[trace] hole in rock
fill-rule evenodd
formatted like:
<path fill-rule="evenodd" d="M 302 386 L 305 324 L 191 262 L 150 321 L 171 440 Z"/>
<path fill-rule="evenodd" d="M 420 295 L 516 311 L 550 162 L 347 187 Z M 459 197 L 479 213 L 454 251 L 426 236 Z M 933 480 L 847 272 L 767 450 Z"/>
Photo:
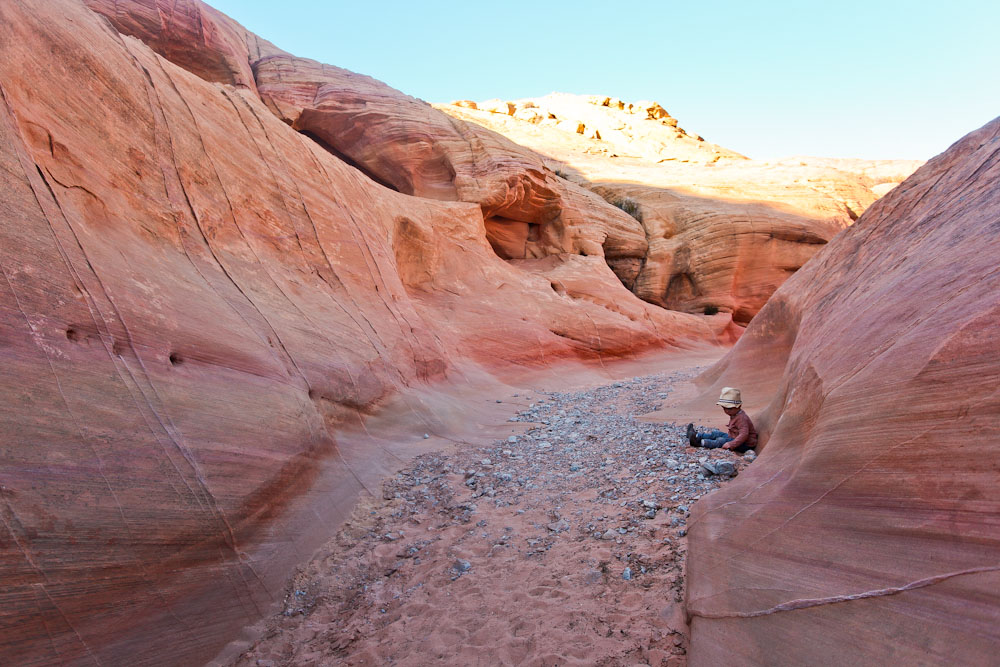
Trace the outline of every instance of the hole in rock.
<path fill-rule="evenodd" d="M 80 335 L 78 331 L 71 327 L 66 330 L 65 335 L 68 340 L 73 341 L 77 341 L 80 339 Z"/>
<path fill-rule="evenodd" d="M 177 352 L 174 352 L 169 355 L 168 359 L 171 365 L 175 366 L 179 365 L 184 362 Z"/>
<path fill-rule="evenodd" d="M 748 326 L 755 314 L 755 312 L 751 307 L 741 305 L 736 308 L 733 313 L 733 322 L 741 326 Z"/>
<path fill-rule="evenodd" d="M 718 314 L 719 310 L 718 306 L 710 305 L 706 305 L 703 311 L 705 315 L 714 315 Z"/>
<path fill-rule="evenodd" d="M 539 224 L 510 219 L 499 216 L 492 216 L 484 220 L 487 239 L 497 256 L 505 260 L 516 259 L 524 259 L 528 257 L 528 244 L 537 242 L 541 236 L 541 228 Z"/>

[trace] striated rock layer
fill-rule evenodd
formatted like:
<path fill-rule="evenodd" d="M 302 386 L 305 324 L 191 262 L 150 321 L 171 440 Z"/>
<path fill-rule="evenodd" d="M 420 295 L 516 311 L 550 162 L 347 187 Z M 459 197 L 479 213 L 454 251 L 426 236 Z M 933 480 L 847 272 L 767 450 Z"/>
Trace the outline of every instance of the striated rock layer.
<path fill-rule="evenodd" d="M 426 142 L 412 130 L 466 132 L 433 109 L 363 77 L 293 59 L 203 5 L 189 0 L 87 2 L 107 18 L 74 0 L 18 0 L 0 3 L 0 601 L 0 663 L 189 664 L 209 659 L 228 637 L 280 595 L 287 566 L 325 540 L 358 491 L 419 450 L 420 434 L 476 417 L 427 389 L 441 380 L 473 384 L 472 364 L 546 366 L 567 358 L 600 360 L 650 350 L 728 340 L 727 321 L 667 311 L 634 297 L 604 259 L 639 252 L 645 239 L 632 218 L 576 185 L 562 183 L 529 154 L 482 130 L 466 140 L 476 146 L 465 163 L 448 156 L 438 171 L 429 168 L 448 136 Z M 274 77 L 291 63 L 339 93 L 298 111 L 294 86 L 282 88 Z M 398 431 L 403 420 L 426 420 L 409 440 L 337 435 L 348 425 L 381 420 Z M 288 528 L 286 507 L 307 491 L 312 499 Z M 331 146 L 352 119 L 364 141 Z M 410 126 L 380 122 L 390 110 L 410 119 Z"/>
<path fill-rule="evenodd" d="M 403 193 L 437 200 L 470 202 L 480 205 L 490 246 L 503 259 L 514 260 L 573 255 L 602 258 L 625 286 L 644 301 L 668 308 L 696 314 L 722 312 L 720 317 L 744 326 L 788 275 L 877 198 L 873 187 L 895 177 L 890 161 L 878 169 L 859 161 L 762 165 L 686 132 L 659 104 L 556 94 L 532 100 L 483 103 L 462 102 L 434 108 L 371 78 L 286 53 L 251 34 L 227 18 L 191 0 L 134 0 L 130 2 L 86 0 L 87 4 L 108 17 L 119 31 L 138 37 L 168 59 L 210 81 L 241 86 L 256 93 L 277 117 L 377 182 Z M 912 170 L 912 164 L 896 165 L 896 172 Z"/>
<path fill-rule="evenodd" d="M 835 239 L 774 294 L 730 354 L 704 376 L 706 401 L 713 400 L 722 385 L 739 386 L 767 408 L 753 415 L 765 439 L 763 454 L 736 482 L 696 503 L 690 524 L 687 605 L 692 624 L 692 664 L 988 664 L 1000 650 L 1000 455 L 1000 341 L 995 334 L 1000 326 L 1000 122 L 1000 118 L 960 140 L 868 210 L 858 223 Z"/>
<path fill-rule="evenodd" d="M 107 16 L 119 31 L 138 37 L 163 56 L 210 81 L 247 87 L 282 121 L 378 182 L 401 193 L 438 200 L 478 203 L 485 220 L 486 236 L 495 252 L 504 259 L 541 258 L 557 254 L 605 257 L 613 270 L 623 262 L 639 262 L 647 250 L 647 239 L 638 221 L 578 185 L 561 179 L 545 167 L 541 156 L 484 127 L 455 120 L 422 101 L 403 94 L 370 77 L 286 53 L 246 31 L 240 25 L 193 0 L 136 0 L 124 3 L 105 0 L 85 0 L 89 6 Z M 205 36 L 193 41 L 186 37 L 199 29 Z M 215 65 L 220 62 L 241 64 L 228 70 Z"/>
<path fill-rule="evenodd" d="M 699 313 L 717 310 L 744 327 L 778 287 L 840 230 L 850 225 L 865 209 L 919 166 L 920 162 L 794 158 L 771 162 L 755 161 L 711 143 L 678 127 L 678 122 L 657 102 L 628 103 L 614 98 L 553 93 L 544 97 L 506 102 L 457 102 L 437 107 L 458 119 L 490 128 L 546 156 L 545 164 L 566 179 L 591 189 L 637 217 L 647 242 L 646 252 L 637 262 L 625 258 L 608 260 L 624 283 L 643 300 L 676 310 Z"/>

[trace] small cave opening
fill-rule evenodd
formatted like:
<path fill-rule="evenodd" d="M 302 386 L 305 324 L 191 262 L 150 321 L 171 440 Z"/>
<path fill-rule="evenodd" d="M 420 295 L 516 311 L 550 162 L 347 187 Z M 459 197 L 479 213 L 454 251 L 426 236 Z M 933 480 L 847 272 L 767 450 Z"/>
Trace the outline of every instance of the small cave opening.
<path fill-rule="evenodd" d="M 524 259 L 528 257 L 528 243 L 538 243 L 541 236 L 541 225 L 534 223 L 510 219 L 499 216 L 490 216 L 484 220 L 485 229 L 487 239 L 497 256 L 504 260 L 519 259 Z"/>
<path fill-rule="evenodd" d="M 168 357 L 169 363 L 173 366 L 177 366 L 182 364 L 183 360 L 179 353 L 175 352 L 171 352 Z"/>
<path fill-rule="evenodd" d="M 507 260 L 513 259 L 506 251 L 502 244 L 498 243 L 496 239 L 492 235 L 487 234 L 487 239 L 489 242 L 491 247 L 496 255 L 502 259 Z"/>
<path fill-rule="evenodd" d="M 81 337 L 79 332 L 73 327 L 68 327 L 65 332 L 65 335 L 67 339 L 74 342 L 80 340 Z"/>
<path fill-rule="evenodd" d="M 539 224 L 528 222 L 528 229 L 527 242 L 538 242 L 540 238 L 541 231 L 541 225 Z"/>
<path fill-rule="evenodd" d="M 604 240 L 602 246 L 604 261 L 621 282 L 629 291 L 634 292 L 637 280 L 645 263 L 645 257 L 636 255 L 633 249 L 623 248 L 609 237 Z"/>

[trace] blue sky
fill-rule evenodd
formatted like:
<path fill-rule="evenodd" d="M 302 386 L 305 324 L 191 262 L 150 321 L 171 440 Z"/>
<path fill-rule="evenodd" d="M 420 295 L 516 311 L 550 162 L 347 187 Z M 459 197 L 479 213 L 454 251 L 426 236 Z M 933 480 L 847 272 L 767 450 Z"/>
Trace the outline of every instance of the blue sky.
<path fill-rule="evenodd" d="M 432 102 L 539 96 L 553 91 L 658 100 L 689 131 L 755 158 L 806 155 L 873 158 L 929 158 L 1000 113 L 1000 0 L 824 2 L 801 1 L 587 2 L 321 2 L 317 0 L 207 0 L 212 5 L 289 52 L 371 75 L 406 93 Z"/>

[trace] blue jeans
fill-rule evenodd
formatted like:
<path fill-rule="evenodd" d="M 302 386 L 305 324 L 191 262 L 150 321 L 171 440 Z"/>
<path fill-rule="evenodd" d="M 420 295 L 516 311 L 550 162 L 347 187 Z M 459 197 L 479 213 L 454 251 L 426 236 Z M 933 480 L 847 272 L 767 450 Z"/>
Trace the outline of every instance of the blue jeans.
<path fill-rule="evenodd" d="M 698 434 L 698 437 L 701 438 L 702 446 L 709 449 L 719 448 L 733 439 L 726 433 L 717 429 L 712 429 L 712 430 L 704 432 Z"/>

